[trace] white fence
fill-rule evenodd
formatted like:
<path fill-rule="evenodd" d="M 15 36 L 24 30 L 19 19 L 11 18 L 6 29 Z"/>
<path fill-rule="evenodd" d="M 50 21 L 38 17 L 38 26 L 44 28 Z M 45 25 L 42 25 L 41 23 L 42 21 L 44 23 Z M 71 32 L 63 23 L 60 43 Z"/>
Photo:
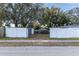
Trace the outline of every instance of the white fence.
<path fill-rule="evenodd" d="M 32 29 L 32 34 L 34 34 L 34 29 L 32 27 L 31 31 Z"/>
<path fill-rule="evenodd" d="M 50 28 L 50 38 L 79 38 L 79 28 Z"/>
<path fill-rule="evenodd" d="M 6 28 L 5 33 L 7 38 L 8 37 L 22 37 L 26 38 L 29 37 L 29 29 L 27 28 Z M 30 36 L 32 34 L 30 31 Z"/>

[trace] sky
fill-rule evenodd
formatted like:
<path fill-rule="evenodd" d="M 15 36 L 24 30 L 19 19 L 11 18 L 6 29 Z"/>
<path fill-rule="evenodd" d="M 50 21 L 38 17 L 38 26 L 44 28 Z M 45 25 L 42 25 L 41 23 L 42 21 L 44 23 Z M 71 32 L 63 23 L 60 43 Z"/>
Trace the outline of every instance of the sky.
<path fill-rule="evenodd" d="M 76 7 L 79 7 L 79 3 L 48 3 L 44 5 L 50 8 L 53 6 L 60 8 L 62 9 L 60 10 L 69 10 Z"/>

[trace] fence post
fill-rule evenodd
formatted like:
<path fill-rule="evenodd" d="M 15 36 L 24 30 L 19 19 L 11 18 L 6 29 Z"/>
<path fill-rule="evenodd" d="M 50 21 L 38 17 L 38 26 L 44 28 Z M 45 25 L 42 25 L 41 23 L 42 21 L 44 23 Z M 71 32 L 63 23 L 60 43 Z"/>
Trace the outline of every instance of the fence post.
<path fill-rule="evenodd" d="M 4 26 L 4 37 L 6 37 L 6 30 Z"/>

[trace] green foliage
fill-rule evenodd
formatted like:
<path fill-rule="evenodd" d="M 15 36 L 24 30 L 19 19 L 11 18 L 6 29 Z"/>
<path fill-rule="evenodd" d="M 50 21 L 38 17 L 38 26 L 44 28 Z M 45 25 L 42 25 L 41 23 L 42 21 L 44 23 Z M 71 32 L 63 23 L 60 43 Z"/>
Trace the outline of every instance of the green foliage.
<path fill-rule="evenodd" d="M 8 20 L 12 19 L 14 22 L 17 28 L 18 23 L 19 24 L 21 24 L 23 28 L 24 27 L 28 27 L 38 29 L 42 28 L 41 27 L 41 25 L 47 25 L 48 29 L 50 27 L 55 27 L 64 26 L 66 23 L 66 25 L 69 24 L 70 20 L 65 14 L 65 13 L 58 8 L 53 7 L 51 8 L 41 7 L 44 5 L 42 4 L 36 4 L 28 3 L 30 4 L 26 3 L 27 4 L 23 3 L 25 4 L 16 3 L 18 4 L 14 3 L 14 4 L 9 3 L 7 4 L 0 4 L 0 20 L 6 19 L 4 20 L 10 19 Z M 37 22 L 32 23 L 32 21 L 37 21 L 41 24 L 39 25 L 35 25 L 35 26 L 33 25 Z M 1 22 L 0 24 L 2 24 Z"/>
<path fill-rule="evenodd" d="M 37 25 L 33 28 L 36 30 L 41 29 L 41 26 L 39 25 Z"/>
<path fill-rule="evenodd" d="M 44 15 L 43 13 L 43 18 L 45 22 L 45 24 L 47 24 L 49 29 L 49 27 L 55 27 L 64 26 L 66 23 L 66 25 L 69 24 L 70 20 L 65 14 L 62 10 L 61 12 L 60 9 L 56 8 L 53 8 L 45 10 Z"/>

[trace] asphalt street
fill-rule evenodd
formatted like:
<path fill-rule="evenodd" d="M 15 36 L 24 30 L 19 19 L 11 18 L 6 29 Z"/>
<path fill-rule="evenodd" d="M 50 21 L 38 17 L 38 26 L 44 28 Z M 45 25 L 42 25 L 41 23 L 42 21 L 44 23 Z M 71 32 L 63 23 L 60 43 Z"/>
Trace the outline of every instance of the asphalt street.
<path fill-rule="evenodd" d="M 79 56 L 79 46 L 23 46 L 21 47 L 0 47 L 0 56 Z"/>

